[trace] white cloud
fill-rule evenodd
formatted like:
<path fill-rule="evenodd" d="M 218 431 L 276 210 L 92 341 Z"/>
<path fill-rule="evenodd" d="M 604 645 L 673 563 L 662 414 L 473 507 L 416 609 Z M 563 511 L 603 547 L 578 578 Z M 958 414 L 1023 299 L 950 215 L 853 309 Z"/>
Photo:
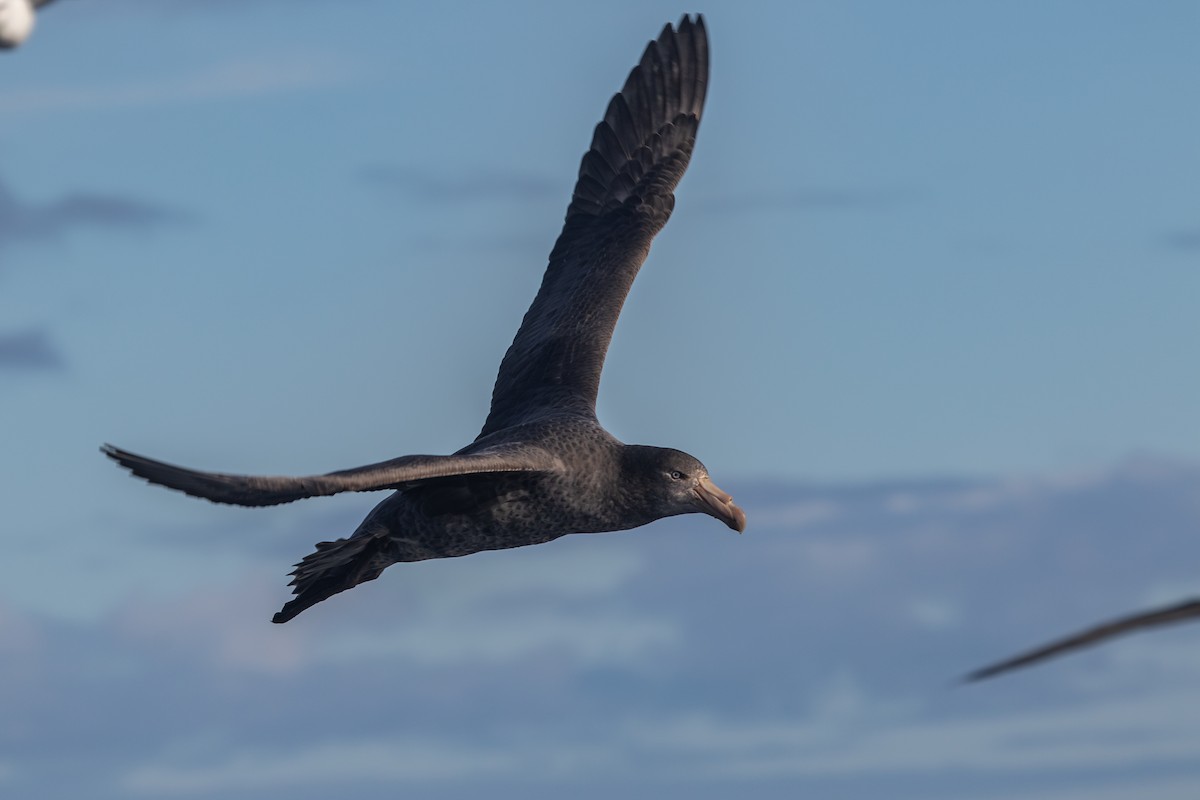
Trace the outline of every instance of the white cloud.
<path fill-rule="evenodd" d="M 308 745 L 286 751 L 245 750 L 207 765 L 154 764 L 138 766 L 124 777 L 122 788 L 144 794 L 197 794 L 278 788 L 315 783 L 347 784 L 392 781 L 471 783 L 499 778 L 598 781 L 618 771 L 636 770 L 642 777 L 704 783 L 715 778 L 756 781 L 810 777 L 981 774 L 1016 776 L 1133 767 L 1192 766 L 1200 741 L 1193 711 L 1200 699 L 1200 689 L 1112 701 L 1088 697 L 1075 704 L 1017 713 L 935 721 L 916 721 L 920 703 L 872 698 L 853 679 L 841 674 L 813 692 L 813 712 L 800 717 L 749 720 L 705 711 L 628 719 L 580 741 L 578 726 L 523 726 L 521 735 L 507 735 L 490 744 L 399 738 Z M 1195 779 L 1160 785 L 1161 793 L 1141 796 L 1175 798 L 1180 787 L 1197 785 Z M 961 796 L 1000 799 L 1009 795 L 991 793 L 965 790 Z M 1045 792 L 1042 800 L 1065 800 L 1085 794 Z"/>
<path fill-rule="evenodd" d="M 391 632 L 363 631 L 333 636 L 324 642 L 315 658 L 324 661 L 340 661 L 386 656 L 423 664 L 470 663 L 490 663 L 512 661 L 544 651 L 559 651 L 584 664 L 630 664 L 679 644 L 682 637 L 676 625 L 666 620 L 610 613 L 579 613 L 517 610 L 501 616 L 483 614 L 444 616 L 436 615 L 401 624 Z"/>
<path fill-rule="evenodd" d="M 806 500 L 773 507 L 755 513 L 754 522 L 756 527 L 802 528 L 835 519 L 842 514 L 842 505 L 828 500 Z"/>
<path fill-rule="evenodd" d="M 836 753 L 854 745 L 864 730 L 886 728 L 904 724 L 920 711 L 920 704 L 904 699 L 887 699 L 869 695 L 857 677 L 840 669 L 828 678 L 802 691 L 806 696 L 808 711 L 800 716 L 752 720 L 721 717 L 705 710 L 660 718 L 643 717 L 626 724 L 623 737 L 637 747 L 669 758 L 674 765 L 684 764 L 687 772 L 698 770 L 706 775 L 734 771 L 745 757 L 787 754 Z"/>
<path fill-rule="evenodd" d="M 710 774 L 760 779 L 783 776 L 862 775 L 875 773 L 1038 772 L 1152 764 L 1192 765 L 1200 746 L 1200 730 L 1195 726 L 1194 711 L 1200 701 L 1200 688 L 1116 701 L 1088 698 L 1080 704 L 998 716 L 932 721 L 856 718 L 854 727 L 832 726 L 822 717 L 774 721 L 689 720 L 682 727 L 677 720 L 654 726 L 643 724 L 646 740 L 695 757 L 695 767 Z"/>
<path fill-rule="evenodd" d="M 246 671 L 262 673 L 283 673 L 295 671 L 311 660 L 309 636 L 299 629 L 273 625 L 268 621 L 269 611 L 277 601 L 270 585 L 261 575 L 251 575 L 232 585 L 222 584 L 211 586 L 174 599 L 151 601 L 141 598 L 129 601 L 114 615 L 113 624 L 123 636 L 153 643 L 157 649 L 172 651 L 193 657 L 219 670 Z"/>
<path fill-rule="evenodd" d="M 1157 780 L 1151 776 L 1137 781 L 1114 781 L 1110 779 L 1091 783 L 1085 788 L 1067 788 L 1059 790 L 1042 791 L 1023 789 L 1019 791 L 981 796 L 978 800 L 1132 800 L 1194 800 L 1200 796 L 1200 779 L 1192 778 Z"/>
<path fill-rule="evenodd" d="M 824 578 L 835 581 L 844 580 L 853 575 L 860 575 L 871 571 L 878 567 L 884 554 L 884 547 L 875 541 L 864 538 L 838 537 L 815 537 L 796 542 L 794 546 L 798 562 L 804 569 Z"/>
<path fill-rule="evenodd" d="M 904 490 L 891 492 L 884 500 L 884 508 L 895 515 L 907 515 L 932 512 L 977 513 L 1022 503 L 1048 496 L 1068 494 L 1094 488 L 1115 478 L 1133 474 L 1125 464 L 1108 470 L 1071 470 L 1038 476 L 1008 478 L 950 489 L 930 489 Z"/>
<path fill-rule="evenodd" d="M 1119 531 L 1046 538 L 1041 531 L 1091 519 L 1095 508 L 1071 488 L 995 507 L 987 528 L 1010 547 L 1001 556 L 980 546 L 975 527 L 944 516 L 956 487 L 908 484 L 905 493 L 943 499 L 902 520 L 881 511 L 894 486 L 822 495 L 838 512 L 797 535 L 779 530 L 740 541 L 736 558 L 724 542 L 669 536 L 572 537 L 541 547 L 397 566 L 378 580 L 333 599 L 284 627 L 267 621 L 285 595 L 278 563 L 259 564 L 234 582 L 214 570 L 210 584 L 164 600 L 157 588 L 112 615 L 62 627 L 0 613 L 0 649 L 40 645 L 29 664 L 54 668 L 13 682 L 4 724 L 56 739 L 39 726 L 83 727 L 103 709 L 137 706 L 145 696 L 172 700 L 140 709 L 135 728 L 114 720 L 113 739 L 123 744 L 105 767 L 124 778 L 109 796 L 280 797 L 355 784 L 355 796 L 387 797 L 398 781 L 426 784 L 453 795 L 541 780 L 539 796 L 620 793 L 621 781 L 674 788 L 696 798 L 814 787 L 813 796 L 918 798 L 933 783 L 960 800 L 1079 800 L 1114 780 L 1129 780 L 1127 796 L 1183 800 L 1197 770 L 1200 642 L 1195 629 L 1148 633 L 986 686 L 941 691 L 962 666 L 1013 641 L 1037 640 L 1033 624 L 1055 627 L 1080 613 L 1065 601 L 1085 588 L 1074 556 L 1081 540 L 1095 545 L 1096 595 L 1110 598 L 1115 581 L 1132 600 L 1166 574 L 1145 552 L 1170 552 L 1177 563 L 1194 555 L 1195 512 L 1172 497 L 1191 497 L 1196 486 L 1171 473 L 1160 491 L 1113 493 L 1130 504 L 1121 513 L 1165 515 L 1136 541 Z M 51 681 L 60 704 L 46 714 L 34 680 Z M 56 756 L 68 774 L 80 751 L 69 749 Z M 381 714 L 380 697 L 414 714 Z M 774 508 L 786 509 L 798 495 L 780 494 Z M 119 669 L 96 669 L 120 652 Z M 1158 784 L 1148 774 L 1179 778 Z"/>
<path fill-rule="evenodd" d="M 519 553 L 487 554 L 466 559 L 423 563 L 417 571 L 410 568 L 409 585 L 421 594 L 421 602 L 424 607 L 444 612 L 459 611 L 474 607 L 486 607 L 499 600 L 533 596 L 572 599 L 600 596 L 615 590 L 642 572 L 645 566 L 644 556 L 632 547 L 579 547 L 586 542 L 559 542 L 544 549 L 526 548 Z M 389 579 L 405 567 L 401 564 L 388 573 Z"/>
<path fill-rule="evenodd" d="M 891 493 L 884 501 L 884 506 L 889 512 L 899 515 L 912 515 L 920 513 L 939 512 L 963 513 L 982 512 L 1005 504 L 1028 499 L 1043 491 L 1056 491 L 1055 477 L 1037 480 L 1013 479 L 994 482 L 976 486 L 946 490 L 899 491 Z"/>
<path fill-rule="evenodd" d="M 598 610 L 572 602 L 612 594 L 644 568 L 641 556 L 633 549 L 607 549 L 576 548 L 522 553 L 520 557 L 472 559 L 396 567 L 380 579 L 394 585 L 371 584 L 329 601 L 344 606 L 336 621 L 322 613 L 282 626 L 267 621 L 282 596 L 277 575 L 262 572 L 246 573 L 236 583 L 209 586 L 166 601 L 131 600 L 116 614 L 114 623 L 121 634 L 190 655 L 218 669 L 276 674 L 296 671 L 313 664 L 386 657 L 419 664 L 511 662 L 540 652 L 557 652 L 583 664 L 630 664 L 678 645 L 682 634 L 674 621 L 608 602 Z M 380 613 L 379 603 L 383 599 L 394 612 Z"/>
<path fill-rule="evenodd" d="M 223 762 L 202 766 L 147 765 L 134 768 L 122 780 L 123 789 L 141 794 L 198 794 L 269 789 L 323 783 L 339 784 L 384 781 L 430 781 L 471 779 L 516 771 L 520 764 L 513 754 L 502 750 L 433 744 L 424 741 L 402 740 L 333 743 L 284 752 L 258 750 L 242 752 Z"/>
<path fill-rule="evenodd" d="M 315 745 L 288 750 L 246 750 L 207 765 L 149 764 L 132 769 L 119 781 L 124 791 L 155 796 L 192 794 L 216 796 L 233 791 L 258 791 L 327 784 L 339 787 L 377 783 L 465 783 L 510 778 L 533 780 L 552 780 L 576 774 L 602 774 L 617 764 L 612 748 L 606 744 L 596 747 L 521 737 L 506 737 L 502 743 L 489 745 L 439 742 L 423 738 L 376 739 Z"/>
<path fill-rule="evenodd" d="M 404 595 L 411 598 L 385 632 L 376 626 L 325 631 L 312 657 L 320 661 L 338 661 L 387 656 L 423 664 L 513 661 L 541 651 L 559 651 L 582 663 L 630 663 L 676 645 L 682 636 L 675 622 L 638 611 L 621 603 L 581 604 L 575 601 L 614 596 L 645 569 L 644 557 L 633 545 L 581 541 L 534 549 L 412 565 L 398 565 L 380 580 L 397 579 L 406 566 Z"/>
<path fill-rule="evenodd" d="M 513 661 L 541 651 L 558 651 L 581 663 L 631 663 L 679 643 L 681 635 L 676 623 L 603 598 L 619 597 L 621 589 L 645 569 L 644 557 L 631 543 L 578 541 L 554 546 L 413 565 L 399 565 L 391 572 L 398 573 L 408 567 L 402 592 L 409 599 L 385 631 L 374 625 L 326 630 L 312 656 L 319 661 L 341 661 L 386 656 L 422 664 Z M 381 580 L 400 578 L 400 574 L 387 574 Z"/>
<path fill-rule="evenodd" d="M 912 599 L 908 604 L 907 612 L 911 619 L 920 627 L 930 630 L 944 630 L 956 627 L 962 619 L 962 609 L 960 605 L 943 598 L 926 597 Z"/>

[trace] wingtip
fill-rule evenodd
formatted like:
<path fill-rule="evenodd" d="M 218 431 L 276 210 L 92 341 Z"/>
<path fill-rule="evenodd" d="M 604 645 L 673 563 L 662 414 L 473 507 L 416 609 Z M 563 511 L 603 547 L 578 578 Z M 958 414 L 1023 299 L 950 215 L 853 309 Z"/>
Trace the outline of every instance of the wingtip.
<path fill-rule="evenodd" d="M 674 24 L 669 22 L 665 24 L 657 40 L 661 41 L 674 35 L 687 36 L 694 29 L 706 36 L 706 29 L 704 17 L 702 13 L 691 14 L 685 13 L 680 18 L 678 23 Z"/>
<path fill-rule="evenodd" d="M 319 598 L 316 600 L 306 600 L 298 595 L 290 601 L 284 604 L 280 610 L 274 614 L 271 621 L 275 624 L 283 624 L 291 620 L 318 602 L 325 598 Z"/>
<path fill-rule="evenodd" d="M 679 23 L 675 26 L 675 30 L 681 35 L 688 35 L 693 29 L 699 33 L 701 37 L 707 37 L 707 32 L 705 20 L 703 13 L 697 13 L 695 14 L 684 14 L 680 19 Z M 668 24 L 668 28 L 672 27 Z"/>
<path fill-rule="evenodd" d="M 959 677 L 953 682 L 953 686 L 960 687 L 979 682 L 996 674 L 997 670 L 990 668 L 984 668 L 975 670 Z"/>
<path fill-rule="evenodd" d="M 973 684 L 1010 672 L 1024 669 L 1061 654 L 1057 652 L 1047 652 L 1043 650 L 1038 650 L 1013 657 L 978 668 L 962 676 L 958 681 L 959 685 Z"/>
<path fill-rule="evenodd" d="M 279 611 L 274 614 L 271 620 L 272 624 L 282 624 L 291 620 L 309 606 L 298 606 L 300 597 L 298 595 L 283 605 Z M 294 581 L 288 585 L 294 585 Z"/>
<path fill-rule="evenodd" d="M 133 468 L 129 462 L 131 454 L 109 443 L 104 443 L 99 449 L 104 456 L 112 460 L 119 466 L 133 472 Z"/>

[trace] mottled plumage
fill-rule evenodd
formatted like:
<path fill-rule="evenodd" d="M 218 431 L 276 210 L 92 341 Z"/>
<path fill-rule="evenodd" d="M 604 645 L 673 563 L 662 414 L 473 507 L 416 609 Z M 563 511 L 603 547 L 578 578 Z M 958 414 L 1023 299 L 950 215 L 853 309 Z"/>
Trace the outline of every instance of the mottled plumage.
<path fill-rule="evenodd" d="M 1096 645 L 1113 638 L 1145 629 L 1192 620 L 1200 619 L 1200 599 L 1192 599 L 1173 605 L 1131 615 L 1106 622 L 1016 656 L 974 671 L 965 677 L 965 681 L 977 681 L 1040 662 L 1079 649 Z"/>
<path fill-rule="evenodd" d="M 377 576 L 391 564 L 543 543 L 567 534 L 627 530 L 666 516 L 696 512 L 711 514 L 739 532 L 745 528 L 745 514 L 711 481 L 704 466 L 690 455 L 671 449 L 622 444 L 601 427 L 595 416 L 595 403 L 605 355 L 624 300 L 654 238 L 673 212 L 674 191 L 690 160 L 705 99 L 708 74 L 708 43 L 703 18 L 667 25 L 657 41 L 652 41 L 597 125 L 589 151 L 584 156 L 562 232 L 555 245 L 540 288 L 500 366 L 487 419 L 476 441 L 451 456 L 406 456 L 378 464 L 311 477 L 255 477 L 199 472 L 149 459 L 106 445 L 103 452 L 145 480 L 217 502 L 259 507 L 348 491 L 396 490 L 372 510 L 350 538 L 321 543 L 292 572 L 295 597 L 273 619 L 283 623 L 313 604 Z"/>

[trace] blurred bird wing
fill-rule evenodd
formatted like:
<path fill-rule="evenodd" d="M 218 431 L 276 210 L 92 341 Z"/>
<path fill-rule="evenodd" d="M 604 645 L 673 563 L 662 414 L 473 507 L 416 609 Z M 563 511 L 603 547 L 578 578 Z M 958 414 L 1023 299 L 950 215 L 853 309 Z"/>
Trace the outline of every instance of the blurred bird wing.
<path fill-rule="evenodd" d="M 967 675 L 963 680 L 970 682 L 981 680 L 1012 670 L 1024 667 L 1079 649 L 1095 645 L 1116 637 L 1144 629 L 1200 618 L 1200 599 L 1193 599 L 1178 604 L 1132 615 L 1109 621 L 1005 660 L 974 671 Z"/>

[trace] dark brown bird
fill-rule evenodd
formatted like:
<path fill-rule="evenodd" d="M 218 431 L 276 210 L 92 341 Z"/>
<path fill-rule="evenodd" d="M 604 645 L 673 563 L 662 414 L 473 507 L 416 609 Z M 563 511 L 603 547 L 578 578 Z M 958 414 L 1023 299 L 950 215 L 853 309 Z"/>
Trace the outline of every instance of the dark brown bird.
<path fill-rule="evenodd" d="M 668 24 L 650 44 L 597 125 L 540 288 L 500 366 L 486 423 L 474 442 L 451 456 L 413 455 L 363 467 L 311 477 L 255 477 L 199 472 L 148 459 L 106 444 L 102 451 L 140 478 L 219 503 L 261 506 L 350 491 L 396 490 L 372 510 L 351 537 L 322 543 L 293 570 L 294 597 L 273 619 L 281 624 L 323 599 L 377 577 L 392 564 L 544 543 L 567 534 L 626 530 L 667 516 L 698 512 L 716 517 L 738 532 L 745 530 L 745 513 L 715 485 L 699 460 L 678 450 L 621 443 L 598 424 L 595 405 L 603 363 L 622 305 L 655 237 L 674 210 L 674 191 L 690 160 L 705 99 L 709 67 L 707 34 L 702 16 L 683 18 L 676 29 Z"/>
<path fill-rule="evenodd" d="M 1146 629 L 1200 618 L 1200 599 L 1192 599 L 1173 605 L 1131 615 L 1106 622 L 1016 656 L 971 672 L 963 679 L 968 682 L 978 681 L 1062 655 L 1075 650 L 1096 645 L 1116 637 Z"/>

